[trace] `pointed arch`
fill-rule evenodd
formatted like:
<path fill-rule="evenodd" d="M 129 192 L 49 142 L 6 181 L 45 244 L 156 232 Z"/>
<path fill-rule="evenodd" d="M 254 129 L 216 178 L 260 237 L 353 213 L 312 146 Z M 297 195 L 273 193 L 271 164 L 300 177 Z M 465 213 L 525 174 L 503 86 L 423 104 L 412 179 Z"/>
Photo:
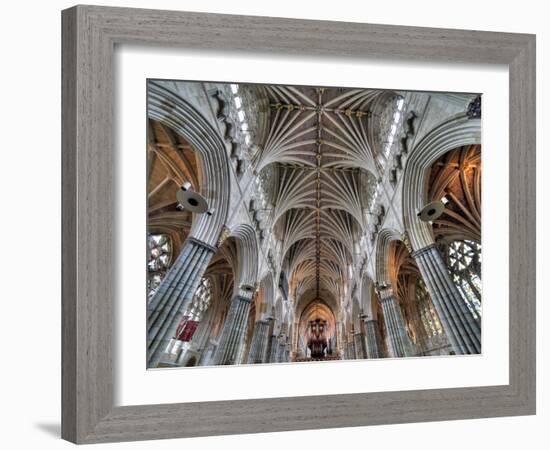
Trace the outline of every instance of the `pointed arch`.
<path fill-rule="evenodd" d="M 374 282 L 367 274 L 363 274 L 360 285 L 360 301 L 361 307 L 366 318 L 373 320 L 377 320 L 378 316 L 378 309 L 376 306 L 376 297 L 374 294 Z"/>
<path fill-rule="evenodd" d="M 445 153 L 455 148 L 470 145 L 481 144 L 481 119 L 470 119 L 465 115 L 459 115 L 439 125 L 419 141 L 412 149 L 406 163 L 403 179 L 403 211 L 404 225 L 409 234 L 413 250 L 418 250 L 428 246 L 434 242 L 431 226 L 418 218 L 417 214 L 423 207 L 427 200 L 427 184 L 431 166 L 434 162 Z"/>
<path fill-rule="evenodd" d="M 274 305 L 275 298 L 274 298 L 276 290 L 275 287 L 275 281 L 272 272 L 268 272 L 262 279 L 259 286 L 259 294 L 261 295 L 262 305 L 262 310 L 259 316 L 271 314 L 272 309 Z"/>
<path fill-rule="evenodd" d="M 168 89 L 154 82 L 148 82 L 148 113 L 149 117 L 171 128 L 186 139 L 193 147 L 197 151 L 203 184 L 201 188 L 201 194 L 208 200 L 212 214 L 195 215 L 189 236 L 215 247 L 227 217 L 230 200 L 230 167 L 225 145 L 220 135 L 201 114 L 191 104 L 181 97 Z"/>
<path fill-rule="evenodd" d="M 236 277 L 236 281 L 234 289 L 236 296 L 243 287 L 245 291 L 250 292 L 255 286 L 257 278 L 258 266 L 258 246 L 256 233 L 253 227 L 247 224 L 241 224 L 230 231 L 230 237 L 234 237 L 238 241 L 237 249 L 238 255 L 237 260 Z"/>
<path fill-rule="evenodd" d="M 380 285 L 390 285 L 390 276 L 388 268 L 389 260 L 389 253 L 390 243 L 395 240 L 401 240 L 401 236 L 396 230 L 390 229 L 383 229 L 378 234 L 376 245 L 376 257 L 375 261 L 376 279 Z"/>

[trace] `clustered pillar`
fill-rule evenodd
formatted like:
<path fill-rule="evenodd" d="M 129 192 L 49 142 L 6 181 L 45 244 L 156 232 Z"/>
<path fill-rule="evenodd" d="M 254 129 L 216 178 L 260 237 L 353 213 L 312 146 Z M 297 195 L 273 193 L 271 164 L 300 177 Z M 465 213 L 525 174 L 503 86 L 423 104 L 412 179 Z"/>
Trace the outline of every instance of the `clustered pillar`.
<path fill-rule="evenodd" d="M 435 307 L 442 325 L 455 353 L 460 354 L 479 354 L 481 350 L 481 328 L 479 323 L 472 315 L 452 280 L 443 260 L 435 245 L 431 245 L 420 250 L 413 252 L 412 255 L 418 266 Z"/>
<path fill-rule="evenodd" d="M 279 363 L 284 362 L 284 356 L 286 347 L 285 343 L 280 340 L 282 339 L 278 339 L 277 342 L 277 348 L 275 362 Z"/>
<path fill-rule="evenodd" d="M 191 301 L 201 279 L 212 257 L 217 249 L 190 236 L 185 242 L 181 252 L 148 305 L 147 312 L 147 325 L 148 329 L 147 340 L 148 367 L 157 367 L 161 357 L 171 340 L 174 336 L 181 317 Z"/>
<path fill-rule="evenodd" d="M 278 340 L 276 335 L 272 335 L 270 339 L 270 341 L 268 345 L 269 353 L 267 362 L 273 363 L 277 362 L 277 361 Z"/>
<path fill-rule="evenodd" d="M 391 288 L 385 288 L 380 293 L 380 302 L 382 306 L 386 328 L 388 332 L 388 340 L 390 355 L 392 357 L 405 357 L 413 355 L 412 344 L 407 332 L 405 322 L 400 308 Z"/>
<path fill-rule="evenodd" d="M 381 357 L 378 333 L 378 324 L 377 320 L 372 320 L 365 320 L 366 346 L 366 352 L 367 358 L 372 359 Z"/>
<path fill-rule="evenodd" d="M 366 357 L 366 351 L 365 336 L 363 333 L 359 332 L 354 335 L 354 339 L 355 355 L 357 359 L 365 359 Z"/>
<path fill-rule="evenodd" d="M 254 364 L 262 363 L 265 361 L 268 341 L 269 326 L 269 322 L 266 320 L 260 320 L 255 323 L 252 341 L 250 350 L 248 358 L 248 364 Z"/>
<path fill-rule="evenodd" d="M 347 355 L 347 359 L 354 359 L 356 358 L 356 354 L 355 345 L 353 341 L 353 336 L 350 341 L 347 344 L 347 349 L 346 347 Z"/>
<path fill-rule="evenodd" d="M 239 356 L 246 332 L 248 317 L 252 300 L 252 292 L 246 292 L 240 291 L 238 295 L 233 298 L 231 302 L 227 317 L 220 335 L 219 342 L 213 361 L 213 365 L 229 365 L 238 363 L 237 359 Z"/>

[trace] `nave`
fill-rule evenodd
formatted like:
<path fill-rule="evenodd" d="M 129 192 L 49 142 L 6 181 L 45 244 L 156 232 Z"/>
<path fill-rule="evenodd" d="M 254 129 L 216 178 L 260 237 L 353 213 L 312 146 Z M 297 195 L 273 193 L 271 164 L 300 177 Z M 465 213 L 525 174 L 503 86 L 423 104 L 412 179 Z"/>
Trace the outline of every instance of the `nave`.
<path fill-rule="evenodd" d="M 187 82 L 152 80 L 148 82 L 147 177 L 147 364 L 149 368 L 318 361 L 481 354 L 481 97 L 476 95 L 344 88 Z"/>

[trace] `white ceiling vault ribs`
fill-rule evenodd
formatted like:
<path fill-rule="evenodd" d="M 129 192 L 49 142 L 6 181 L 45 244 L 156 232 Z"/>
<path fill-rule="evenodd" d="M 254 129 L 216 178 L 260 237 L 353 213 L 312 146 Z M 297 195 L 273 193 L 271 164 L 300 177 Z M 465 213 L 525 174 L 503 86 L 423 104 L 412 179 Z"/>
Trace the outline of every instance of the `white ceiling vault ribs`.
<path fill-rule="evenodd" d="M 283 251 L 282 253 L 286 255 L 289 249 L 297 242 L 301 240 L 315 238 L 314 228 L 316 216 L 314 211 L 307 209 L 291 209 L 288 212 L 280 222 L 281 228 L 281 235 L 283 238 Z"/>
<path fill-rule="evenodd" d="M 324 240 L 325 246 L 324 245 L 325 257 L 321 262 L 321 270 L 322 280 L 325 281 L 332 278 L 342 282 L 346 279 L 346 269 L 351 262 L 351 258 L 341 241 L 333 239 L 327 239 L 329 240 Z"/>
<path fill-rule="evenodd" d="M 326 214 L 323 222 L 321 226 L 321 233 L 343 243 L 350 254 L 354 254 L 354 229 L 353 218 L 348 214 L 341 210 L 335 210 L 330 214 Z"/>
<path fill-rule="evenodd" d="M 380 92 L 361 89 L 320 88 L 282 86 L 266 86 L 271 112 L 271 120 L 267 138 L 253 159 L 254 170 L 258 173 L 275 163 L 278 167 L 278 180 L 269 196 L 272 204 L 271 222 L 276 235 L 282 242 L 282 256 L 287 265 L 288 276 L 300 281 L 294 284 L 302 290 L 315 287 L 317 297 L 321 289 L 340 292 L 347 272 L 346 267 L 353 262 L 355 235 L 361 235 L 366 228 L 365 213 L 369 203 L 367 183 L 373 184 L 377 170 L 374 153 L 367 136 L 367 122 L 371 115 L 369 105 L 380 98 Z M 343 266 L 339 269 L 334 264 L 335 260 Z M 292 257 L 284 257 L 292 250 Z M 309 242 L 297 243 L 308 238 Z M 304 252 L 305 258 L 300 257 L 300 252 Z"/>
<path fill-rule="evenodd" d="M 315 179 L 315 172 L 286 167 L 281 167 L 278 171 L 278 182 L 275 187 L 275 191 L 271 193 L 270 197 L 273 205 L 272 222 L 275 226 L 284 213 L 294 208 L 311 208 L 312 190 Z"/>
<path fill-rule="evenodd" d="M 326 119 L 334 126 L 335 132 L 330 127 L 325 130 L 332 140 L 327 140 L 326 143 L 330 148 L 338 152 L 330 152 L 325 155 L 334 159 L 331 161 L 327 161 L 324 167 L 351 167 L 364 169 L 376 174 L 378 170 L 375 160 L 373 151 L 367 139 L 367 132 L 364 120 L 361 120 L 362 116 L 358 116 L 359 112 L 354 114 L 326 114 Z"/>
<path fill-rule="evenodd" d="M 293 275 L 295 278 L 295 297 L 297 300 L 310 290 L 314 288 L 316 284 L 316 269 L 317 265 L 315 259 L 307 259 L 298 264 Z"/>
<path fill-rule="evenodd" d="M 316 197 L 315 201 L 316 221 L 315 229 L 316 237 L 316 297 L 319 297 L 321 282 L 321 234 L 320 230 L 321 224 L 321 174 L 323 135 L 323 125 L 322 121 L 323 107 L 322 108 L 324 88 L 319 88 L 317 91 L 317 104 L 316 109 L 317 115 L 316 130 L 317 134 L 316 145 Z"/>
<path fill-rule="evenodd" d="M 315 115 L 315 112 L 307 111 L 303 108 L 294 108 L 293 105 L 283 105 L 279 103 L 275 105 L 276 111 L 272 118 L 267 139 L 263 146 L 255 156 L 253 163 L 255 170 L 259 172 L 268 165 L 275 162 L 284 163 L 292 163 L 308 165 L 314 165 L 307 157 L 312 154 L 307 150 L 307 146 L 315 143 L 315 139 L 307 138 L 307 135 L 315 131 L 315 127 L 311 125 L 305 126 Z"/>
<path fill-rule="evenodd" d="M 288 249 L 284 263 L 284 264 L 287 269 L 287 273 L 291 274 L 295 272 L 298 266 L 303 262 L 309 260 L 315 261 L 315 244 L 314 237 L 313 234 L 311 239 L 303 239 L 297 242 Z"/>
<path fill-rule="evenodd" d="M 324 187 L 323 192 L 324 196 L 323 209 L 338 209 L 346 211 L 354 218 L 361 228 L 365 227 L 363 210 L 367 206 L 361 198 L 361 189 L 358 172 L 339 172 L 335 171 L 329 175 L 323 175 Z"/>

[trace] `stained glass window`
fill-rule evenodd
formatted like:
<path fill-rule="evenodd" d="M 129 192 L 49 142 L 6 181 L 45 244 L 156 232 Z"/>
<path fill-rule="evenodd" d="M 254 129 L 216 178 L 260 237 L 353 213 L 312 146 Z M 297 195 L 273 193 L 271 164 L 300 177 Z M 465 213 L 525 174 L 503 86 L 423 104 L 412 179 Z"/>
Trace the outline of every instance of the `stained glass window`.
<path fill-rule="evenodd" d="M 150 234 L 147 239 L 148 249 L 148 261 L 147 265 L 148 269 L 147 285 L 148 291 L 148 299 L 151 299 L 160 285 L 172 261 L 172 242 L 169 236 L 165 234 Z"/>
<path fill-rule="evenodd" d="M 482 314 L 481 301 L 481 294 L 482 290 L 481 281 L 481 245 L 476 242 L 468 240 L 463 240 L 459 241 L 454 241 L 449 245 L 447 253 L 447 262 L 452 278 L 459 290 L 468 308 L 474 317 L 479 320 Z"/>

